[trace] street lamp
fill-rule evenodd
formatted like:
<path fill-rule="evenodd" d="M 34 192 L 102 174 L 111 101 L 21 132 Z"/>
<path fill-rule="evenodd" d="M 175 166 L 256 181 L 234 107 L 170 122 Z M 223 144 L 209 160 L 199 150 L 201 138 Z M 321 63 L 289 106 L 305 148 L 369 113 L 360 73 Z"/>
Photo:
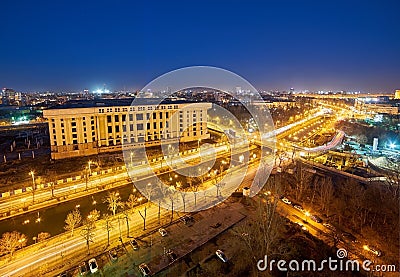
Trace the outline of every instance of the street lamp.
<path fill-rule="evenodd" d="M 89 176 L 91 176 L 92 175 L 91 168 L 92 161 L 90 159 L 88 163 L 89 172 Z"/>
<path fill-rule="evenodd" d="M 32 169 L 29 174 L 30 176 L 31 174 L 32 180 L 32 195 L 33 193 L 32 198 L 32 203 L 34 203 L 34 199 L 35 183 L 35 179 L 34 172 Z"/>
<path fill-rule="evenodd" d="M 201 139 L 198 139 L 198 147 L 197 147 L 200 151 L 200 145 Z"/>

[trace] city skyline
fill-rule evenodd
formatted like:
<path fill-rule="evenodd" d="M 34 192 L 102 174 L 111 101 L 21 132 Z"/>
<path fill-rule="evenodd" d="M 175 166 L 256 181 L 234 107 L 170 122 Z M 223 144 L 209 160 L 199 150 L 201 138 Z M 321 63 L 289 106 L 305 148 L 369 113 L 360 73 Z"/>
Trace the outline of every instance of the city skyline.
<path fill-rule="evenodd" d="M 87 89 L 94 90 L 106 84 L 111 89 L 140 89 L 153 79 L 171 70 L 194 65 L 207 65 L 221 67 L 239 74 L 258 88 L 269 90 L 288 90 L 291 86 L 298 90 L 317 90 L 380 92 L 390 93 L 399 87 L 396 68 L 400 60 L 400 55 L 396 47 L 399 43 L 399 29 L 395 21 L 399 4 L 394 1 L 387 1 L 383 4 L 337 2 L 333 5 L 326 3 L 264 3 L 256 1 L 246 4 L 239 1 L 221 1 L 207 4 L 177 2 L 169 3 L 125 3 L 117 5 L 91 2 L 76 4 L 52 3 L 2 3 L 3 21 L 0 33 L 8 42 L 0 45 L 0 59 L 3 65 L 0 71 L 0 86 L 13 88 L 20 91 L 70 91 Z"/>

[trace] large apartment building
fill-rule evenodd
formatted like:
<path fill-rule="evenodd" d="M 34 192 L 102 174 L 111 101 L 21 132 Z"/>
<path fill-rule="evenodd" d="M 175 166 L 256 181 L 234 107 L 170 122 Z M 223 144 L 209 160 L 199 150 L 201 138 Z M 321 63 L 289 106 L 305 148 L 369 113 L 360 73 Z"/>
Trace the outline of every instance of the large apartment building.
<path fill-rule="evenodd" d="M 132 106 L 133 98 L 128 99 L 104 99 L 71 101 L 63 105 L 44 110 L 43 115 L 48 120 L 52 159 L 58 159 L 96 154 L 121 150 L 123 144 L 133 148 L 141 146 L 155 146 L 161 143 L 186 142 L 209 138 L 207 127 L 207 110 L 211 108 L 212 103 L 196 103 L 183 100 L 165 100 L 159 103 L 160 99 L 150 98 L 137 98 Z"/>

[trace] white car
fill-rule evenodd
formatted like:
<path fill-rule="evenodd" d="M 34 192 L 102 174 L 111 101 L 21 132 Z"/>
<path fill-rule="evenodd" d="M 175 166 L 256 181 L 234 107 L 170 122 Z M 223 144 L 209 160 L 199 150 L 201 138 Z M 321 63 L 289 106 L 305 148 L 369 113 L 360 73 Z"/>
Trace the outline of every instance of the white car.
<path fill-rule="evenodd" d="M 216 252 L 216 254 L 220 260 L 221 259 L 225 264 L 228 260 L 228 259 L 224 253 L 223 251 L 218 249 Z"/>
<path fill-rule="evenodd" d="M 306 226 L 304 226 L 304 224 L 300 222 L 296 222 L 296 224 L 298 224 L 301 228 L 302 230 L 307 231 L 308 230 Z"/>
<path fill-rule="evenodd" d="M 143 276 L 148 276 L 152 273 L 151 272 L 148 266 L 146 265 L 148 264 L 143 263 L 139 265 L 139 269 L 141 272 Z"/>
<path fill-rule="evenodd" d="M 285 197 L 284 197 L 281 199 L 283 203 L 284 202 L 286 204 L 290 205 L 291 203 L 291 201 Z"/>
<path fill-rule="evenodd" d="M 167 235 L 167 231 L 163 228 L 159 228 L 159 230 L 158 230 L 162 237 L 165 237 Z"/>
<path fill-rule="evenodd" d="M 91 273 L 94 273 L 98 271 L 98 266 L 97 262 L 95 258 L 93 258 L 88 261 L 88 262 Z"/>

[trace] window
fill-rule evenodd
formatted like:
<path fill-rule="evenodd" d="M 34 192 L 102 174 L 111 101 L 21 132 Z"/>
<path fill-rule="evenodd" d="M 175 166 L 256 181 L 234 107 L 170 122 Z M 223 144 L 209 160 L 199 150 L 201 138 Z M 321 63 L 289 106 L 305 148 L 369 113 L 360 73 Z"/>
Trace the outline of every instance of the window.
<path fill-rule="evenodd" d="M 123 114 L 122 117 L 122 122 L 125 122 L 126 120 L 126 114 Z"/>
<path fill-rule="evenodd" d="M 129 114 L 129 121 L 131 121 L 132 123 L 133 119 L 133 114 Z"/>
<path fill-rule="evenodd" d="M 135 125 L 131 124 L 130 127 L 130 131 L 133 132 L 134 130 L 133 126 Z"/>
<path fill-rule="evenodd" d="M 164 128 L 163 127 L 163 123 L 161 121 L 160 123 L 160 129 Z"/>
<path fill-rule="evenodd" d="M 112 132 L 112 126 L 108 126 L 108 133 L 111 134 Z"/>
<path fill-rule="evenodd" d="M 147 123 L 147 129 L 150 129 L 150 123 Z"/>
<path fill-rule="evenodd" d="M 168 120 L 169 116 L 169 112 L 166 112 L 166 117 Z"/>
<path fill-rule="evenodd" d="M 161 111 L 159 114 L 160 119 L 162 119 L 163 118 L 162 113 Z"/>
<path fill-rule="evenodd" d="M 117 134 L 120 130 L 119 126 L 117 126 L 119 125 L 115 126 L 115 132 L 117 132 Z"/>
<path fill-rule="evenodd" d="M 143 124 L 137 124 L 137 130 L 143 130 Z"/>
<path fill-rule="evenodd" d="M 114 118 L 115 116 L 115 122 L 119 122 L 119 115 L 115 115 Z"/>
<path fill-rule="evenodd" d="M 107 123 L 111 123 L 112 122 L 111 115 L 107 115 Z"/>
<path fill-rule="evenodd" d="M 157 118 L 156 113 L 153 113 L 153 119 L 156 119 Z"/>
<path fill-rule="evenodd" d="M 157 129 L 157 125 L 155 121 L 153 124 L 153 129 Z"/>
<path fill-rule="evenodd" d="M 137 114 L 136 115 L 136 120 L 143 120 L 143 114 L 141 113 Z"/>

